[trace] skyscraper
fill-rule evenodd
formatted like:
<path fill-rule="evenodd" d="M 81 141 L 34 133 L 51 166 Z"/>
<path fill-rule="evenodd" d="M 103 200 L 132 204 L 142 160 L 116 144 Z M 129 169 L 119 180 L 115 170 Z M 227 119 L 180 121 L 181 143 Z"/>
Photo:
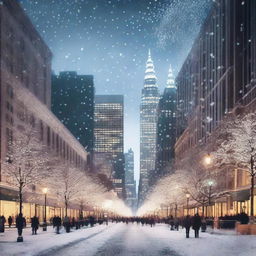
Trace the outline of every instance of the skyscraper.
<path fill-rule="evenodd" d="M 159 95 L 156 75 L 155 72 L 150 50 L 149 49 L 148 59 L 146 65 L 146 69 L 144 81 L 144 88 L 142 89 L 142 93 L 140 109 L 140 173 L 139 196 L 139 204 L 141 204 L 145 198 L 147 192 L 149 188 L 149 182 L 150 172 L 155 169 L 156 145 L 157 111 L 157 107 L 159 100 Z"/>
<path fill-rule="evenodd" d="M 126 202 L 129 207 L 135 212 L 136 204 L 136 182 L 134 179 L 134 153 L 132 149 L 129 149 L 127 153 L 125 153 L 125 180 L 126 198 Z"/>
<path fill-rule="evenodd" d="M 80 143 L 86 148 L 88 152 L 92 152 L 93 148 L 93 133 L 94 119 L 93 121 L 94 113 L 94 87 L 93 76 L 89 75 L 79 75 L 75 72 L 60 72 L 61 74 L 52 76 L 52 110 L 53 112 L 69 130 Z"/>
<path fill-rule="evenodd" d="M 153 174 L 151 178 L 152 185 L 161 177 L 171 172 L 172 164 L 174 157 L 174 149 L 176 138 L 176 119 L 177 103 L 176 99 L 177 95 L 177 89 L 175 85 L 173 73 L 171 66 L 169 70 L 168 78 L 165 90 L 159 101 L 158 110 L 157 135 L 156 165 L 154 176 Z"/>
<path fill-rule="evenodd" d="M 125 175 L 124 174 L 124 159 L 123 148 L 124 126 L 123 128 L 124 120 L 124 99 L 122 95 L 95 95 L 95 114 L 94 133 L 95 141 L 94 150 L 95 154 L 111 154 L 113 163 L 113 172 L 111 176 L 115 190 L 120 197 L 124 197 L 125 193 L 124 184 Z"/>
<path fill-rule="evenodd" d="M 227 119 L 230 114 L 237 115 L 248 112 L 255 112 L 256 108 L 256 30 L 255 22 L 256 20 L 256 0 L 222 0 L 212 2 L 212 8 L 207 18 L 204 23 L 196 40 L 176 79 L 177 91 L 177 106 L 178 110 L 177 114 L 177 132 L 178 136 L 175 148 L 175 164 L 179 165 L 187 157 L 196 152 L 194 162 L 200 162 L 203 156 L 209 152 L 215 151 L 218 146 L 213 142 L 219 137 Z M 235 214 L 240 211 L 237 206 L 242 202 L 247 205 L 246 210 L 250 212 L 249 192 L 250 180 L 246 172 L 237 167 L 237 162 L 233 165 L 223 166 L 216 177 L 218 186 L 222 186 L 226 196 L 221 201 L 221 211 L 217 211 L 216 215 Z M 228 137 L 223 137 L 223 140 L 228 139 Z M 210 211 L 214 210 L 210 207 Z"/>

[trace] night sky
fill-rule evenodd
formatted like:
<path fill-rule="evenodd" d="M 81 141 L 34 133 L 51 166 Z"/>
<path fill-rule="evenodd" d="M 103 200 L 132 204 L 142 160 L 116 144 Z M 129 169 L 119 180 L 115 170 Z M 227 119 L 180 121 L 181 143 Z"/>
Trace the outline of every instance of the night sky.
<path fill-rule="evenodd" d="M 94 75 L 96 94 L 123 94 L 125 98 L 125 150 L 132 147 L 135 152 L 135 167 L 137 181 L 139 174 L 139 107 L 148 49 L 150 48 L 156 71 L 160 90 L 162 92 L 166 82 L 170 63 L 177 74 L 191 47 L 193 42 L 199 31 L 200 27 L 208 12 L 213 0 L 90 0 L 22 0 L 21 3 L 37 29 L 51 49 L 54 55 L 53 62 L 53 69 L 55 73 L 66 70 L 73 70 L 81 74 L 90 74 Z"/>

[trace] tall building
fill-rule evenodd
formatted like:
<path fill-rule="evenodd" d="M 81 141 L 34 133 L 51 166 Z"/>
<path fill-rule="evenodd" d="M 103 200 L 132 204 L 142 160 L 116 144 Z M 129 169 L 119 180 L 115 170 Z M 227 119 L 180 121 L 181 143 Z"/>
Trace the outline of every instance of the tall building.
<path fill-rule="evenodd" d="M 8 157 L 12 157 L 9 153 L 9 144 L 16 140 L 21 135 L 28 134 L 28 131 L 36 131 L 34 136 L 38 136 L 38 143 L 46 146 L 50 156 L 58 157 L 61 162 L 65 161 L 75 166 L 83 171 L 87 169 L 87 152 L 82 146 L 50 110 L 51 102 L 51 66 L 52 54 L 48 47 L 40 36 L 23 10 L 17 0 L 0 0 L 0 64 L 0 163 L 0 215 L 9 216 L 17 216 L 18 212 L 17 203 L 19 200 L 17 188 L 13 182 L 13 177 L 10 177 L 1 163 Z M 26 197 L 23 198 L 23 215 L 31 218 L 36 212 L 42 222 L 43 219 L 43 207 L 44 203 L 40 199 L 42 196 L 42 187 L 48 184 L 31 184 L 26 189 Z M 47 218 L 51 218 L 54 214 L 63 215 L 65 210 L 60 206 L 54 213 L 52 209 L 56 207 L 59 203 L 55 195 L 50 194 L 51 200 L 47 200 Z M 73 210 L 78 216 L 79 208 Z"/>
<path fill-rule="evenodd" d="M 136 182 L 134 179 L 134 153 L 132 149 L 129 149 L 127 153 L 125 153 L 125 180 L 126 198 L 126 202 L 127 204 L 133 211 L 135 214 L 137 204 L 136 193 Z"/>
<path fill-rule="evenodd" d="M 175 85 L 173 73 L 172 69 L 170 66 L 166 87 L 164 90 L 164 92 L 159 101 L 158 108 L 157 136 L 156 164 L 155 170 L 155 174 L 151 178 L 151 183 L 153 184 L 160 178 L 167 174 L 172 172 L 174 157 L 174 150 L 176 139 L 176 123 L 177 101 L 177 89 Z"/>
<path fill-rule="evenodd" d="M 60 75 L 52 75 L 52 110 L 53 112 L 69 130 L 80 143 L 85 147 L 88 152 L 92 152 L 93 150 L 94 136 L 93 138 L 94 115 L 94 87 L 93 76 L 89 75 L 79 75 L 75 72 L 60 72 Z"/>
<path fill-rule="evenodd" d="M 124 142 L 124 99 L 122 95 L 95 95 L 94 128 L 94 135 L 95 139 L 94 150 L 95 155 L 104 153 L 112 155 L 113 167 L 112 174 L 111 176 L 115 190 L 120 197 L 125 197 L 124 180 L 125 182 L 124 165 L 124 154 L 123 150 Z"/>
<path fill-rule="evenodd" d="M 214 141 L 215 136 L 218 136 L 218 129 L 225 120 L 225 115 L 231 112 L 237 113 L 237 110 L 242 108 L 247 111 L 255 111 L 256 107 L 256 0 L 217 0 L 212 3 L 212 9 L 204 23 L 196 40 L 176 79 L 178 102 L 177 128 L 179 137 L 175 146 L 175 158 L 178 163 L 188 155 L 195 149 L 200 149 L 207 145 L 209 153 L 215 149 L 209 148 L 209 142 Z M 249 188 L 249 181 L 246 172 L 240 170 L 234 166 L 229 166 L 222 170 L 220 179 L 225 186 L 225 191 L 236 191 L 221 199 L 221 212 L 216 213 L 219 215 L 233 214 L 238 212 L 238 205 L 242 202 L 246 202 L 248 212 L 250 206 L 248 200 L 250 195 Z M 199 157 L 207 152 L 200 152 Z"/>
<path fill-rule="evenodd" d="M 148 59 L 146 65 L 146 69 L 144 81 L 144 86 L 142 90 L 142 93 L 140 109 L 140 172 L 139 195 L 139 206 L 145 198 L 149 188 L 149 181 L 150 173 L 155 170 L 156 147 L 156 141 L 157 119 L 157 108 L 159 100 L 159 95 L 156 74 L 155 75 L 154 65 L 151 56 L 150 50 L 149 49 Z"/>
<path fill-rule="evenodd" d="M 213 3 L 212 9 L 208 17 L 202 27 L 199 35 L 195 42 L 176 79 L 178 108 L 177 127 L 179 139 L 176 144 L 176 155 L 180 158 L 191 148 L 201 143 L 204 143 L 211 134 L 218 126 L 226 114 L 234 109 L 238 104 L 247 105 L 251 103 L 255 98 L 256 70 L 256 33 L 255 18 L 256 14 L 255 9 L 255 1 L 251 0 L 246 1 L 238 0 L 218 0 Z"/>

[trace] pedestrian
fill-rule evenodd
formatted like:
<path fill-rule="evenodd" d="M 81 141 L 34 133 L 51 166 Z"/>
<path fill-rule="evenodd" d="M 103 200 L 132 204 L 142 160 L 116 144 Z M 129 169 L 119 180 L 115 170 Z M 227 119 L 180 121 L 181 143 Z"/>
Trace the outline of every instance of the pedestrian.
<path fill-rule="evenodd" d="M 76 227 L 75 226 L 76 221 L 74 217 L 72 219 L 72 228 Z"/>
<path fill-rule="evenodd" d="M 248 215 L 244 212 L 242 212 L 239 217 L 240 223 L 243 224 L 248 224 L 249 220 L 249 219 Z"/>
<path fill-rule="evenodd" d="M 174 219 L 172 215 L 170 217 L 170 222 L 169 222 L 171 227 L 170 230 L 174 230 Z"/>
<path fill-rule="evenodd" d="M 189 238 L 189 234 L 191 225 L 191 219 L 189 215 L 188 215 L 184 218 L 183 225 L 185 227 L 186 231 L 186 238 Z"/>
<path fill-rule="evenodd" d="M 59 234 L 60 234 L 59 229 L 60 231 L 61 223 L 61 219 L 58 215 L 55 219 L 56 233 Z"/>
<path fill-rule="evenodd" d="M 24 217 L 23 216 L 21 212 L 17 217 L 16 220 L 16 227 L 18 231 L 18 235 L 17 242 L 23 242 L 22 232 L 26 222 Z"/>
<path fill-rule="evenodd" d="M 56 226 L 56 217 L 57 219 L 56 214 L 52 219 L 53 230 Z"/>
<path fill-rule="evenodd" d="M 179 230 L 179 219 L 176 217 L 174 220 L 174 226 L 177 231 Z"/>
<path fill-rule="evenodd" d="M 70 231 L 71 223 L 70 222 L 70 218 L 67 216 L 65 216 L 63 220 L 63 225 L 65 228 L 67 233 L 71 232 Z"/>
<path fill-rule="evenodd" d="M 0 231 L 2 234 L 5 230 L 5 224 L 6 220 L 3 214 L 0 218 Z"/>
<path fill-rule="evenodd" d="M 39 222 L 38 217 L 34 216 L 31 220 L 32 234 L 33 236 L 34 234 L 37 235 L 37 231 L 39 226 Z"/>
<path fill-rule="evenodd" d="M 8 218 L 8 223 L 10 229 L 13 222 L 13 219 L 10 215 Z"/>
<path fill-rule="evenodd" d="M 198 213 L 196 213 L 193 218 L 192 222 L 194 231 L 195 231 L 195 238 L 199 238 L 199 230 L 201 226 L 202 222 L 201 223 L 201 218 Z"/>
<path fill-rule="evenodd" d="M 201 227 L 201 231 L 204 232 L 206 231 L 207 227 L 207 223 L 205 218 L 202 218 Z"/>

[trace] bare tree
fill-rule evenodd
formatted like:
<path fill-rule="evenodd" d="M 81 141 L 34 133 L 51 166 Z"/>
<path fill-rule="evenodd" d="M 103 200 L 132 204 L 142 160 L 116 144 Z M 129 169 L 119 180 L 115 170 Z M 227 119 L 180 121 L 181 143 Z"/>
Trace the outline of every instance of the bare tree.
<path fill-rule="evenodd" d="M 84 193 L 85 193 L 86 183 L 86 176 L 84 171 L 79 170 L 79 169 L 74 167 L 67 163 L 66 163 L 58 165 L 53 168 L 52 169 L 53 173 L 51 182 L 49 183 L 51 187 L 51 190 L 55 191 L 56 196 L 64 203 L 65 207 L 65 214 L 67 217 L 67 212 L 68 208 L 72 202 L 73 202 L 80 196 Z"/>
<path fill-rule="evenodd" d="M 227 165 L 235 166 L 241 169 L 246 171 L 250 176 L 251 182 L 250 192 L 251 200 L 251 208 L 250 215 L 254 217 L 254 185 L 256 173 L 256 113 L 250 113 L 242 116 L 230 117 L 225 123 L 221 130 L 217 140 L 218 147 L 215 151 L 210 154 L 214 157 L 213 158 L 216 166 L 221 167 Z"/>

